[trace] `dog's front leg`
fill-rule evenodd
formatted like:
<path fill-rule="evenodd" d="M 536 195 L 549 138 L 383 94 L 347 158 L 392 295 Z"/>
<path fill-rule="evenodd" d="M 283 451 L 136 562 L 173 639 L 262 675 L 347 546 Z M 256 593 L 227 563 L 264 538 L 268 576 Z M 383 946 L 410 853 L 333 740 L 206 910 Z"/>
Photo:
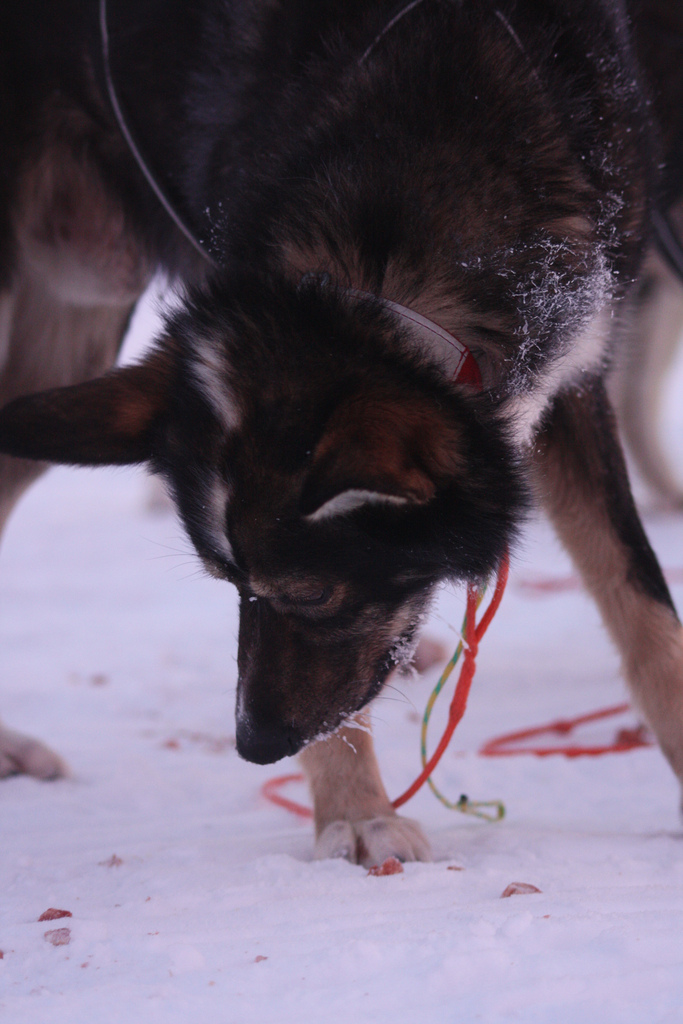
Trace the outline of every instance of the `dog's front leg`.
<path fill-rule="evenodd" d="M 379 772 L 367 715 L 358 714 L 353 721 L 326 739 L 316 742 L 303 751 L 300 758 L 309 781 L 313 797 L 316 838 L 315 854 L 317 858 L 342 857 L 367 867 L 380 863 L 392 855 L 403 861 L 432 860 L 429 844 L 417 822 L 397 816 L 389 800 Z"/>
<path fill-rule="evenodd" d="M 662 748 L 678 777 L 683 783 L 683 632 L 659 565 L 647 539 L 634 504 L 612 412 L 601 380 L 595 379 L 579 390 L 559 395 L 538 439 L 534 459 L 539 491 L 559 535 L 600 608 L 604 622 L 622 656 L 623 670 L 635 701 L 653 729 Z"/>

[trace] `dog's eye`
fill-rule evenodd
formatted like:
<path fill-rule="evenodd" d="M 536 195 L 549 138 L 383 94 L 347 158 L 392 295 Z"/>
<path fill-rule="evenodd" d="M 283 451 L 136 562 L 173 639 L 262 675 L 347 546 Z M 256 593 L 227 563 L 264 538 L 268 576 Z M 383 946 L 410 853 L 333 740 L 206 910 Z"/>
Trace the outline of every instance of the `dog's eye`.
<path fill-rule="evenodd" d="M 307 592 L 298 596 L 296 599 L 298 603 L 308 606 L 321 605 L 328 601 L 330 594 L 330 590 L 327 588 L 322 588 L 314 591 Z"/>
<path fill-rule="evenodd" d="M 297 592 L 293 592 L 283 595 L 283 599 L 286 604 L 296 605 L 310 607 L 324 605 L 329 599 L 331 592 L 329 588 L 316 588 L 308 590 L 302 590 Z"/>

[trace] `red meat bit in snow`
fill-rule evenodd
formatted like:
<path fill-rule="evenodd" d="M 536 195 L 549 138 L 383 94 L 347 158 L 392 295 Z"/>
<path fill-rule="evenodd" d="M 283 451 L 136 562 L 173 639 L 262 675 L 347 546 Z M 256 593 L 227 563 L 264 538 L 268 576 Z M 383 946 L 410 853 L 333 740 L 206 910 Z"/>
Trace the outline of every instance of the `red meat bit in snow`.
<path fill-rule="evenodd" d="M 368 872 L 368 876 L 382 876 L 403 873 L 404 869 L 402 863 L 394 856 L 388 858 L 380 865 L 375 865 L 370 868 Z"/>
<path fill-rule="evenodd" d="M 540 893 L 542 891 L 530 883 L 513 882 L 508 885 L 501 895 L 501 898 L 513 896 L 511 895 Z"/>
<path fill-rule="evenodd" d="M 54 908 L 49 908 L 38 917 L 38 922 L 50 921 L 73 916 L 70 911 Z"/>

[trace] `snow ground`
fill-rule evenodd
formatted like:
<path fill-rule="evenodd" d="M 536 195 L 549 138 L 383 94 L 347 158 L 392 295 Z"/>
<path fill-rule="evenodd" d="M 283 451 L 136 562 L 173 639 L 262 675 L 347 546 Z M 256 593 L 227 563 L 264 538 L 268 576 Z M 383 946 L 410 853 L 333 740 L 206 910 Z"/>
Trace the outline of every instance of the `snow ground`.
<path fill-rule="evenodd" d="M 483 646 L 468 712 L 437 775 L 447 794 L 506 801 L 507 818 L 493 826 L 447 811 L 425 790 L 406 809 L 425 826 L 437 857 L 433 864 L 408 864 L 400 875 L 376 879 L 343 861 L 313 862 L 311 827 L 263 800 L 260 785 L 296 764 L 260 767 L 240 762 L 232 746 L 237 604 L 231 587 L 203 578 L 171 514 L 149 513 L 145 479 L 133 471 L 53 471 L 32 489 L 9 525 L 0 559 L 0 641 L 4 650 L 2 714 L 9 725 L 44 738 L 67 758 L 73 777 L 50 785 L 19 776 L 1 783 L 3 851 L 0 880 L 0 1018 L 11 1024 L 284 1024 L 521 1022 L 527 1024 L 673 1024 L 683 1020 L 683 847 L 676 781 L 656 748 L 594 759 L 481 758 L 478 746 L 496 734 L 623 701 L 617 661 L 589 600 L 578 591 L 536 597 L 521 585 L 528 577 L 565 575 L 570 567 L 544 522 L 532 523 L 516 556 L 508 594 Z M 418 772 L 419 717 L 438 672 L 417 680 L 401 679 L 374 706 L 377 746 L 390 794 L 400 793 Z M 683 518 L 650 513 L 647 528 L 666 568 L 683 568 Z M 450 645 L 462 614 L 462 594 L 442 593 L 428 631 Z M 683 364 L 673 384 L 666 419 L 671 451 L 683 466 Z M 512 881 L 533 883 L 541 893 L 499 898 Z M 73 917 L 46 924 L 36 920 L 49 907 L 68 909 Z M 70 944 L 53 946 L 43 933 L 68 926 Z M 591 738 L 611 738 L 615 725 L 592 726 Z M 683 608 L 683 585 L 673 591 Z"/>

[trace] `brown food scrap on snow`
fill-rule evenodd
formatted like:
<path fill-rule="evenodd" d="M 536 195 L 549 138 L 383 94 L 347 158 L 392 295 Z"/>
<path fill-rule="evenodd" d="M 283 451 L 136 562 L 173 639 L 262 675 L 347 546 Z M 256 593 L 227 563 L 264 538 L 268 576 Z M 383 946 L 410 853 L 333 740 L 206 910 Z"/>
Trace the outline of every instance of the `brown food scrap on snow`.
<path fill-rule="evenodd" d="M 463 867 L 459 865 L 449 865 L 446 870 L 453 871 L 464 871 L 464 867 Z"/>
<path fill-rule="evenodd" d="M 46 931 L 44 935 L 45 940 L 56 946 L 66 945 L 70 943 L 71 933 L 70 928 L 59 928 Z"/>
<path fill-rule="evenodd" d="M 253 963 L 258 963 L 264 961 L 268 959 L 268 957 L 263 955 L 257 955 L 254 960 Z"/>
<path fill-rule="evenodd" d="M 509 884 L 501 894 L 501 898 L 509 897 L 513 895 L 522 894 L 528 894 L 539 893 L 542 891 L 532 884 L 519 882 L 514 882 Z"/>
<path fill-rule="evenodd" d="M 404 869 L 402 863 L 394 856 L 388 858 L 380 865 L 373 865 L 368 872 L 368 876 L 382 876 L 403 873 Z"/>
<path fill-rule="evenodd" d="M 121 866 L 124 861 L 115 854 L 113 854 L 110 859 L 100 862 L 98 862 L 99 866 L 103 866 L 112 868 Z"/>
<path fill-rule="evenodd" d="M 177 750 L 183 749 L 183 743 L 188 743 L 200 746 L 207 753 L 221 754 L 235 749 L 235 736 L 217 735 L 201 731 L 182 729 L 177 732 L 176 736 L 170 737 L 161 743 L 162 749 Z"/>
<path fill-rule="evenodd" d="M 38 922 L 50 921 L 73 916 L 71 912 L 67 910 L 63 910 L 55 908 L 49 908 L 38 917 Z"/>

